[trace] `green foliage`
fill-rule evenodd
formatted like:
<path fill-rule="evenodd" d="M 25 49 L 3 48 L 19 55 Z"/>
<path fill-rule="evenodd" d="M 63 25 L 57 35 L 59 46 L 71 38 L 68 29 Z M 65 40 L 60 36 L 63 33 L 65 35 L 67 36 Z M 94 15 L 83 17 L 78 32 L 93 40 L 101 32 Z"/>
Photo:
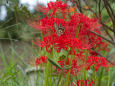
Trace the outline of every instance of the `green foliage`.
<path fill-rule="evenodd" d="M 6 5 L 8 15 L 4 21 L 0 21 L 0 39 L 4 39 L 8 38 L 9 40 L 13 39 L 17 39 L 27 41 L 31 39 L 32 39 L 33 35 L 32 35 L 33 33 L 38 35 L 39 37 L 39 32 L 37 32 L 28 26 L 25 20 L 29 18 L 29 19 L 33 18 L 34 15 L 30 12 L 26 6 L 23 6 L 19 4 L 19 0 L 6 0 L 7 4 L 9 4 L 9 6 Z M 1 65 L 5 68 L 0 69 L 0 86 L 28 86 L 28 77 L 25 75 L 24 70 L 30 64 L 26 64 L 29 62 L 25 62 L 24 58 L 26 58 L 26 56 L 24 56 L 31 52 L 27 52 L 28 47 L 24 47 L 24 52 L 20 54 L 19 55 L 12 45 L 11 47 L 10 45 L 10 52 L 11 50 L 9 57 L 3 49 L 1 45 L 0 48 L 0 58 L 2 61 Z M 72 77 L 72 79 L 74 83 L 76 79 L 79 78 L 79 79 L 83 77 L 84 78 L 92 77 L 96 79 L 94 80 L 98 79 L 97 83 L 98 81 L 99 86 L 111 86 L 114 81 L 115 83 L 115 76 L 114 78 L 115 73 L 115 69 L 114 67 L 110 68 L 109 73 L 105 72 L 108 70 L 102 70 L 104 69 L 100 68 L 96 75 L 94 70 L 88 77 L 85 75 L 88 75 L 88 72 L 84 71 L 84 75 L 82 76 L 78 76 L 77 78 L 73 79 Z M 53 71 L 51 70 L 45 70 L 49 75 L 50 76 L 46 78 L 51 82 L 46 84 L 46 85 L 50 86 L 48 85 L 56 86 L 57 82 L 58 84 L 58 85 L 65 80 L 66 80 L 67 76 L 61 77 L 63 76 L 58 76 L 54 74 L 52 75 L 48 73 Z M 37 72 L 37 86 L 44 86 L 44 80 L 46 79 L 45 75 L 41 72 Z M 61 60 L 67 56 L 67 52 L 65 51 L 60 52 L 62 53 L 58 53 L 55 51 L 53 51 L 53 56 L 51 57 L 60 57 Z M 40 55 L 37 50 L 33 48 L 32 49 L 32 55 L 35 59 L 36 56 L 45 55 L 47 54 L 46 51 L 41 51 Z M 54 61 L 53 60 L 48 58 L 48 61 L 55 66 L 61 69 L 65 69 L 65 70 L 70 68 L 72 67 L 67 67 L 61 68 L 59 64 L 55 62 L 56 60 L 57 62 L 57 58 L 54 58 Z M 102 12 L 103 17 L 102 18 L 105 23 L 109 18 L 105 8 L 104 8 Z M 112 3 L 115 0 L 111 0 L 112 5 L 111 3 L 112 8 L 115 10 L 115 3 Z M 110 21 L 106 23 L 108 26 L 112 26 L 112 22 Z M 114 52 L 115 51 L 114 47 L 112 50 L 111 48 L 110 54 Z M 47 69 L 52 66 L 48 64 Z M 87 11 L 87 15 L 92 13 L 88 12 Z M 95 7 L 92 9 L 96 9 L 96 7 Z M 0 1 L 0 3 L 2 3 L 1 0 Z M 103 53 L 105 53 L 104 50 Z M 32 60 L 31 61 L 32 63 Z M 69 77 L 69 74 L 68 75 Z"/>
<path fill-rule="evenodd" d="M 15 57 L 14 56 L 15 52 L 11 51 L 11 56 L 9 56 L 9 58 L 6 57 L 5 52 L 4 53 L 2 47 L 1 49 L 0 52 L 1 50 L 0 57 L 3 57 L 1 58 L 0 59 L 1 60 L 3 60 L 3 63 L 2 64 L 4 68 L 1 70 L 0 71 L 0 76 L 1 74 L 0 81 L 0 86 L 27 86 L 27 83 L 24 82 L 27 81 L 23 79 L 26 78 L 22 76 L 22 72 L 18 69 L 17 68 L 16 60 L 15 62 L 14 59 Z M 7 60 L 10 59 L 9 61 Z"/>
<path fill-rule="evenodd" d="M 11 37 L 13 39 L 15 39 L 27 41 L 30 40 L 28 39 L 32 37 L 32 31 L 35 31 L 33 30 L 29 27 L 27 23 L 29 22 L 27 20 L 29 19 L 30 20 L 34 18 L 34 13 L 32 13 L 28 10 L 27 6 L 25 6 L 19 3 L 19 0 L 8 0 L 7 3 L 0 2 L 4 4 L 2 5 L 6 7 L 7 15 L 5 19 L 6 20 L 0 21 L 0 39 L 5 39 Z M 37 32 L 36 34 L 38 34 Z"/>

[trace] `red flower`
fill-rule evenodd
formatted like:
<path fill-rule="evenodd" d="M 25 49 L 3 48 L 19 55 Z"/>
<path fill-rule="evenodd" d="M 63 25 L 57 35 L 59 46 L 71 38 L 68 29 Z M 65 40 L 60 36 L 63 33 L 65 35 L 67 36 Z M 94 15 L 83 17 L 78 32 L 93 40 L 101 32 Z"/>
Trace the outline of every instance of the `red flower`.
<path fill-rule="evenodd" d="M 93 56 L 97 56 L 99 54 L 94 51 L 90 51 L 90 54 Z"/>
<path fill-rule="evenodd" d="M 59 61 L 58 60 L 59 65 L 63 68 L 65 66 L 66 67 L 67 66 L 71 66 L 70 70 L 70 74 L 73 75 L 77 75 L 79 71 L 79 66 L 77 64 L 77 60 L 75 59 L 72 60 L 72 65 L 70 65 L 70 59 L 68 58 L 65 64 L 65 59 L 63 59 Z M 67 69 L 63 71 L 65 72 L 63 73 L 67 74 L 69 71 L 69 69 Z M 58 72 L 61 72 L 60 68 L 59 70 L 58 68 Z"/>
<path fill-rule="evenodd" d="M 41 65 L 39 64 L 47 63 L 47 56 L 41 56 L 38 58 L 36 58 L 35 62 L 36 66 Z"/>
<path fill-rule="evenodd" d="M 59 50 L 63 49 L 67 50 L 68 48 L 75 49 L 81 49 L 85 48 L 83 46 L 82 48 L 81 41 L 76 38 L 70 38 L 70 36 L 66 35 L 59 36 L 56 34 L 51 34 L 53 35 L 48 35 L 42 39 L 44 40 L 42 41 L 37 40 L 37 41 L 33 43 L 35 44 L 40 47 L 41 47 L 41 50 L 44 46 L 48 52 L 51 52 L 53 47 L 55 49 L 58 51 L 61 51 Z"/>
<path fill-rule="evenodd" d="M 48 6 L 48 7 L 44 9 L 46 10 L 45 14 L 49 11 L 51 10 L 52 12 L 51 11 L 50 16 L 55 14 L 55 12 L 59 9 L 63 10 L 62 11 L 66 10 L 67 4 L 63 4 L 62 1 L 59 1 L 55 2 L 51 2 L 47 4 Z"/>
<path fill-rule="evenodd" d="M 98 67 L 106 67 L 104 68 L 109 67 L 108 61 L 103 57 L 100 57 L 100 58 L 97 56 L 91 56 L 93 57 L 88 57 L 88 60 L 86 61 L 87 63 L 87 70 L 89 70 L 92 65 L 93 67 L 96 71 L 100 68 Z"/>
<path fill-rule="evenodd" d="M 76 82 L 77 86 L 94 86 L 93 81 L 85 80 L 77 80 L 77 84 Z M 76 86 L 75 84 L 74 86 Z"/>
<path fill-rule="evenodd" d="M 58 61 L 59 64 L 63 69 L 64 65 L 68 65 L 69 67 L 70 63 L 69 65 L 69 60 L 68 58 L 66 63 L 65 64 L 65 59 L 61 59 L 63 60 Z M 64 71 L 66 75 L 69 71 L 70 70 L 64 70 Z M 57 69 L 58 72 L 61 72 L 63 70 Z"/>

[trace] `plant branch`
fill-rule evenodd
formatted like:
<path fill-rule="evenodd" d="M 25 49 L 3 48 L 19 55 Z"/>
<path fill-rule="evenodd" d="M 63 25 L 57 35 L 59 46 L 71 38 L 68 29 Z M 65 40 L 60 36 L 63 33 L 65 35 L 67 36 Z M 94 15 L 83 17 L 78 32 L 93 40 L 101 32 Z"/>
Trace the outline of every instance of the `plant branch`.
<path fill-rule="evenodd" d="M 74 2 L 75 4 L 78 8 L 78 9 L 82 14 L 81 4 L 79 0 L 72 0 L 73 4 Z"/>
<path fill-rule="evenodd" d="M 109 4 L 107 1 L 108 0 L 103 0 L 105 7 L 112 21 L 114 22 L 114 19 L 112 14 L 114 13 L 112 12 L 111 12 Z"/>
<path fill-rule="evenodd" d="M 98 4 L 99 8 L 98 7 L 99 13 L 99 17 L 101 17 L 101 0 L 99 0 Z"/>
<path fill-rule="evenodd" d="M 113 10 L 107 0 L 103 0 L 105 7 L 111 19 L 113 24 L 114 36 L 115 38 L 115 16 Z"/>
<path fill-rule="evenodd" d="M 100 23 L 107 29 L 112 30 L 110 31 L 115 32 L 113 29 L 102 22 Z"/>
<path fill-rule="evenodd" d="M 97 54 L 101 57 L 105 57 L 106 60 L 110 63 L 115 66 L 115 63 L 111 62 L 108 58 L 109 57 L 107 57 L 100 53 L 101 52 L 96 51 L 94 47 L 90 48 Z M 89 42 L 92 43 L 92 39 L 91 41 L 88 31 L 87 30 L 87 35 L 89 39 Z"/>
<path fill-rule="evenodd" d="M 98 36 L 105 40 L 111 44 L 115 46 L 115 42 L 112 41 L 99 34 L 95 32 L 91 31 L 89 32 L 93 33 Z"/>
<path fill-rule="evenodd" d="M 89 7 L 88 10 L 92 12 L 94 15 L 95 13 L 96 18 L 98 18 L 98 16 L 94 10 L 90 8 L 90 7 L 86 0 L 84 0 L 85 5 Z"/>
<path fill-rule="evenodd" d="M 96 53 L 101 57 L 105 57 L 106 60 L 110 63 L 115 66 L 115 63 L 111 62 L 108 58 L 110 58 L 105 56 L 104 55 L 97 51 L 93 48 L 92 50 L 96 51 L 94 52 Z"/>
<path fill-rule="evenodd" d="M 104 29 L 106 33 L 113 42 L 113 38 L 107 29 L 106 30 L 104 26 L 103 29 Z"/>

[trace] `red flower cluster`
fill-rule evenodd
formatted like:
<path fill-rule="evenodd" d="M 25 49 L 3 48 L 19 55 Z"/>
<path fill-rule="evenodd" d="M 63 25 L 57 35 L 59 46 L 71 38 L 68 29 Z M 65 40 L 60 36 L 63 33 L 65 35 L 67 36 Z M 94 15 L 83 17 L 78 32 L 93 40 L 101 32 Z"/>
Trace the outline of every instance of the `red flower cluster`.
<path fill-rule="evenodd" d="M 69 15 L 69 21 L 67 21 L 68 18 L 63 17 L 63 18 L 54 17 L 56 13 L 56 10 L 60 9 L 60 14 L 64 11 L 62 10 L 67 10 L 67 5 L 62 3 L 61 1 L 57 2 L 52 2 L 48 3 L 48 7 L 45 7 L 48 9 L 47 14 L 50 10 L 51 11 L 50 14 L 51 15 L 53 16 L 46 15 L 40 22 L 40 24 L 37 23 L 37 24 L 38 25 L 30 23 L 32 24 L 30 25 L 38 29 L 42 30 L 43 35 L 44 33 L 43 40 L 44 41 L 34 42 L 37 46 L 39 43 L 39 47 L 44 48 L 42 47 L 46 47 L 47 51 L 50 52 L 52 47 L 51 46 L 59 51 L 62 49 L 67 49 L 68 47 L 76 49 L 89 49 L 93 47 L 95 47 L 95 50 L 98 47 L 103 46 L 99 49 L 101 50 L 105 49 L 106 43 L 103 42 L 102 39 L 94 34 L 90 33 L 89 30 L 94 31 L 98 33 L 100 33 L 99 28 L 101 26 L 96 19 L 92 18 L 89 18 L 81 13 L 74 13 L 74 15 L 70 16 Z M 64 29 L 64 33 L 60 36 L 57 35 L 57 28 L 55 28 L 54 22 L 55 23 L 56 23 L 58 27 L 60 23 Z M 67 15 L 66 13 L 65 15 Z"/>
<path fill-rule="evenodd" d="M 59 36 L 56 35 L 58 34 L 51 34 L 53 35 L 49 35 L 43 38 L 43 41 L 38 42 L 40 43 L 41 50 L 44 46 L 48 52 L 51 52 L 53 47 L 55 49 L 58 51 L 62 50 L 60 49 L 64 49 L 67 50 L 70 46 L 72 50 L 73 49 L 81 49 L 85 48 L 83 46 L 82 48 L 81 41 L 76 38 L 71 38 L 67 35 L 63 36 L 65 35 L 59 37 Z M 35 42 L 36 46 L 38 43 Z"/>
<path fill-rule="evenodd" d="M 77 84 L 76 82 L 77 86 L 94 86 L 94 85 L 93 81 L 85 80 L 77 80 Z M 76 86 L 75 84 L 74 86 Z"/>
<path fill-rule="evenodd" d="M 109 65 L 107 61 L 104 57 L 100 57 L 100 58 L 97 56 L 91 56 L 93 57 L 88 57 L 88 60 L 86 61 L 87 65 L 87 70 L 91 69 L 89 68 L 93 66 L 93 67 L 96 71 L 100 68 L 98 67 L 108 67 Z"/>
<path fill-rule="evenodd" d="M 70 69 L 67 69 L 65 70 L 64 71 L 66 75 L 69 71 L 70 70 L 70 72 L 72 75 L 76 75 L 79 71 L 79 66 L 77 64 L 77 60 L 75 59 L 72 60 L 72 64 L 70 64 L 70 60 L 69 57 L 65 63 L 65 59 L 63 59 L 59 61 L 58 60 L 59 65 L 63 68 L 64 67 L 70 67 Z M 63 70 L 58 69 L 58 72 L 61 72 Z"/>
<path fill-rule="evenodd" d="M 45 48 L 47 52 L 49 52 L 51 53 L 53 49 L 57 50 L 59 53 L 61 50 L 61 49 L 65 50 L 70 54 L 68 55 L 73 55 L 72 64 L 70 64 L 70 59 L 68 58 L 66 63 L 64 59 L 57 62 L 63 67 L 67 65 L 71 66 L 70 72 L 74 75 L 78 72 L 78 68 L 79 68 L 82 66 L 79 64 L 83 63 L 82 65 L 84 65 L 84 63 L 87 63 L 86 65 L 88 65 L 87 69 L 89 69 L 93 64 L 96 71 L 100 66 L 107 67 L 107 62 L 104 58 L 104 57 L 99 58 L 96 53 L 91 50 L 91 48 L 95 48 L 97 51 L 108 50 L 107 46 L 108 44 L 104 42 L 101 38 L 94 34 L 89 31 L 91 31 L 98 32 L 96 33 L 101 34 L 100 29 L 101 25 L 99 24 L 97 19 L 87 17 L 87 16 L 80 13 L 75 12 L 71 15 L 68 10 L 67 5 L 62 3 L 61 1 L 57 2 L 52 2 L 48 3 L 48 7 L 45 8 L 45 16 L 43 19 L 36 23 L 31 23 L 30 25 L 33 27 L 38 29 L 42 31 L 43 35 L 43 36 L 42 40 L 38 40 L 38 39 L 33 43 L 42 49 Z M 47 62 L 46 58 L 42 57 L 36 59 L 36 64 L 38 65 L 42 63 L 46 63 Z M 62 30 L 63 34 L 62 32 L 61 35 L 58 35 L 60 30 Z M 64 70 L 66 74 L 69 70 Z M 61 71 L 59 68 L 58 71 Z M 86 58 L 88 57 L 88 59 Z M 90 56 L 92 57 L 89 57 Z M 87 59 L 87 62 L 86 60 Z M 79 61 L 80 60 L 82 61 Z"/>
<path fill-rule="evenodd" d="M 47 63 L 47 56 L 41 56 L 38 58 L 36 58 L 35 63 L 36 66 L 41 65 L 39 64 Z"/>
<path fill-rule="evenodd" d="M 51 2 L 46 5 L 49 6 L 45 9 L 48 11 L 54 11 L 49 15 L 54 15 L 57 10 L 60 9 L 63 11 L 66 10 L 67 5 L 62 3 L 62 1 L 57 1 L 59 2 Z"/>

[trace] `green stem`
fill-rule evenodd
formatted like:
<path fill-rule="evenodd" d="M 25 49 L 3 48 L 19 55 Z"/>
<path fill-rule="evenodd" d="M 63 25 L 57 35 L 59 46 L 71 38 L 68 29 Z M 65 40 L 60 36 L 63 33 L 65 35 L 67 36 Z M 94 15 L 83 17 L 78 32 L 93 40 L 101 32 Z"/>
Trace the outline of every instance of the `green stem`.
<path fill-rule="evenodd" d="M 69 82 L 70 74 L 70 68 L 69 71 L 67 75 L 67 77 L 66 86 L 69 86 Z"/>
<path fill-rule="evenodd" d="M 50 85 L 48 86 L 51 86 L 52 81 L 51 83 L 53 77 L 52 76 L 52 65 L 50 65 L 50 69 L 51 67 L 50 72 Z"/>
<path fill-rule="evenodd" d="M 59 80 L 57 86 L 61 86 L 62 74 L 59 76 Z"/>
<path fill-rule="evenodd" d="M 67 75 L 66 86 L 69 86 L 70 82 L 69 84 L 70 78 L 70 76 L 71 68 L 70 68 L 68 74 Z M 70 63 L 70 67 L 72 64 L 72 61 L 73 57 L 71 57 Z"/>
<path fill-rule="evenodd" d="M 52 70 L 52 65 L 51 62 L 48 68 L 50 76 L 50 81 L 49 86 L 53 85 L 52 84 L 52 77 L 53 79 L 52 75 L 53 71 Z M 54 49 L 52 46 L 52 53 L 48 56 L 52 59 L 53 59 Z"/>
<path fill-rule="evenodd" d="M 96 81 L 97 83 L 96 78 L 96 71 L 94 69 L 94 78 L 93 76 L 94 80 L 95 84 L 94 82 L 95 86 L 96 86 Z"/>
<path fill-rule="evenodd" d="M 110 69 L 108 72 L 108 82 L 107 86 L 110 86 Z"/>
<path fill-rule="evenodd" d="M 64 74 L 64 69 L 62 69 L 62 73 L 60 74 L 59 79 L 57 86 L 61 86 L 62 77 Z"/>
<path fill-rule="evenodd" d="M 84 67 L 83 74 L 84 74 L 83 77 L 84 81 L 86 78 L 87 80 L 86 71 Z"/>
<path fill-rule="evenodd" d="M 78 38 L 80 27 L 81 29 L 81 22 L 78 26 L 76 33 L 76 38 Z"/>
<path fill-rule="evenodd" d="M 102 68 L 99 79 L 99 85 L 97 86 L 101 86 L 101 85 L 103 74 L 104 69 Z"/>
<path fill-rule="evenodd" d="M 41 39 L 43 42 L 43 32 L 41 32 Z"/>
<path fill-rule="evenodd" d="M 83 70 L 83 78 L 84 80 L 87 79 L 87 72 L 85 68 Z M 88 50 L 86 49 L 84 50 L 85 54 L 85 60 L 89 59 L 88 58 Z"/>
<path fill-rule="evenodd" d="M 48 82 L 49 72 L 50 64 L 51 63 L 47 62 L 45 72 L 45 85 L 43 86 L 48 86 Z"/>

